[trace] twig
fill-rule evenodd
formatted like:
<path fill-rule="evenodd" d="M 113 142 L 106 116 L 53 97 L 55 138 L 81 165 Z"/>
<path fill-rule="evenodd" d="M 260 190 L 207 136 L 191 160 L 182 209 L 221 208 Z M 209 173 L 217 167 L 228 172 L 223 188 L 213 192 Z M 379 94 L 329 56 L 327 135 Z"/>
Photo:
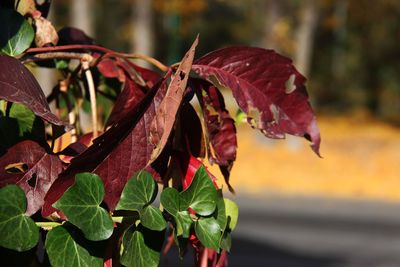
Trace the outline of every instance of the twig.
<path fill-rule="evenodd" d="M 26 56 L 26 59 L 23 59 L 22 62 L 24 64 L 31 62 L 44 61 L 42 60 L 55 59 L 80 59 L 86 55 L 84 53 L 68 52 L 48 52 L 46 53 L 37 54 L 30 56 Z"/>
<path fill-rule="evenodd" d="M 31 48 L 26 51 L 26 53 L 38 53 L 53 52 L 58 51 L 77 50 L 89 50 L 96 51 L 104 53 L 112 53 L 115 51 L 100 46 L 94 45 L 64 45 L 62 46 L 47 47 L 35 48 Z"/>
<path fill-rule="evenodd" d="M 90 63 L 93 59 L 91 55 L 87 54 L 86 55 L 86 56 L 81 59 L 82 64 L 82 68 L 85 73 L 89 89 L 89 93 L 90 97 L 92 121 L 93 132 L 92 134 L 94 140 L 98 135 L 97 130 L 97 108 L 96 97 L 95 88 L 92 75 L 90 69 Z"/>
<path fill-rule="evenodd" d="M 113 53 L 108 53 L 103 56 L 106 57 L 121 57 L 127 59 L 140 59 L 145 61 L 153 65 L 159 69 L 164 72 L 167 72 L 169 68 L 169 67 L 165 65 L 156 59 L 142 54 L 135 54 L 119 53 L 115 52 Z"/>

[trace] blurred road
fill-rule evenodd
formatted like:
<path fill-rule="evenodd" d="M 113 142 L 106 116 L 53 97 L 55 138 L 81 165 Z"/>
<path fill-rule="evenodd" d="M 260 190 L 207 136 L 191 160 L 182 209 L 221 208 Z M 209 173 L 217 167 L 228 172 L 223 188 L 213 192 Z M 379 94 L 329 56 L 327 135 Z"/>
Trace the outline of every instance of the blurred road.
<path fill-rule="evenodd" d="M 241 198 L 236 200 L 240 207 L 239 223 L 233 238 L 232 254 L 229 259 L 230 266 L 260 266 L 283 267 L 303 267 L 307 266 L 328 267 L 400 267 L 400 204 L 349 200 L 339 200 L 304 197 L 291 198 L 276 196 L 261 199 Z"/>
<path fill-rule="evenodd" d="M 300 197 L 269 196 L 255 199 L 242 197 L 234 200 L 240 205 L 239 222 L 233 236 L 232 252 L 229 258 L 229 266 L 238 267 L 244 266 L 249 267 L 257 266 L 276 267 L 400 267 L 400 204 L 354 200 L 344 200 Z M 163 260 L 161 266 L 193 266 L 192 255 L 187 255 L 182 263 L 177 260 L 176 251 L 169 254 L 167 265 Z"/>

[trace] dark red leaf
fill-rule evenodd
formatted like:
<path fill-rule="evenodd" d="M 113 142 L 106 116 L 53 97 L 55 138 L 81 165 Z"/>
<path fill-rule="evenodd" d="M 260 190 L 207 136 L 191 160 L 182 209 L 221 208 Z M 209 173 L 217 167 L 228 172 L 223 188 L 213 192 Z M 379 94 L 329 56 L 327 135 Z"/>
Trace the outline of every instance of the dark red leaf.
<path fill-rule="evenodd" d="M 112 125 L 125 117 L 128 112 L 133 109 L 142 101 L 146 94 L 143 88 L 139 86 L 131 79 L 127 78 L 124 84 L 124 88 L 118 96 L 115 102 L 111 113 L 108 119 L 106 126 Z"/>
<path fill-rule="evenodd" d="M 80 155 L 72 160 L 70 165 L 59 177 L 50 189 L 45 198 L 45 202 L 42 212 L 44 216 L 50 215 L 55 209 L 51 206 L 64 192 L 68 188 L 74 183 L 74 175 L 81 172 L 93 172 L 99 175 L 102 179 L 105 185 L 106 193 L 104 201 L 112 211 L 118 201 L 123 188 L 128 179 L 130 179 L 134 173 L 144 168 L 149 171 L 154 175 L 156 180 L 160 181 L 162 173 L 165 171 L 166 163 L 157 168 L 157 161 L 150 165 L 148 164 L 153 147 L 148 141 L 148 136 L 150 128 L 150 124 L 153 119 L 160 104 L 166 93 L 168 86 L 168 80 L 172 74 L 169 73 L 159 84 L 148 93 L 140 104 L 133 110 L 126 114 L 125 118 L 114 124 L 102 135 L 93 141 L 93 145 Z"/>
<path fill-rule="evenodd" d="M 16 58 L 3 55 L 0 58 L 0 98 L 4 99 L 11 102 L 15 102 L 23 104 L 30 108 L 35 114 L 50 123 L 69 127 L 68 124 L 64 123 L 53 114 L 51 112 L 42 89 L 34 77 L 25 66 L 20 63 Z"/>
<path fill-rule="evenodd" d="M 87 35 L 81 30 L 73 27 L 65 27 L 58 31 L 59 38 L 59 42 L 58 45 L 67 45 L 80 44 L 91 45 L 95 43 L 93 39 Z"/>
<path fill-rule="evenodd" d="M 141 67 L 135 64 L 128 60 L 122 60 L 121 58 L 117 58 L 116 63 L 120 68 L 124 70 L 128 77 L 129 77 L 133 80 L 139 85 L 144 87 L 151 88 L 162 78 L 159 74 L 151 70 L 144 68 Z"/>
<path fill-rule="evenodd" d="M 229 188 L 230 191 L 234 191 L 229 182 L 230 171 L 236 158 L 237 143 L 236 128 L 233 120 L 226 109 L 223 97 L 219 90 L 214 86 L 207 82 L 197 82 L 197 93 L 201 107 L 202 107 L 208 139 L 209 140 L 208 151 L 209 160 L 211 164 L 216 163 L 220 166 L 221 171 Z"/>
<path fill-rule="evenodd" d="M 181 131 L 178 135 L 178 130 L 175 130 L 174 149 L 184 152 L 188 152 L 195 157 L 205 158 L 205 143 L 201 121 L 192 105 L 188 103 L 184 103 L 181 108 L 179 115 L 179 125 L 175 128 L 177 128 Z"/>
<path fill-rule="evenodd" d="M 186 87 L 193 60 L 196 47 L 198 43 L 198 39 L 197 37 L 189 50 L 183 58 L 169 86 L 165 96 L 161 103 L 156 115 L 151 124 L 149 142 L 154 145 L 154 147 L 150 161 L 153 161 L 158 158 L 167 142 L 168 139 L 174 125 L 178 110 L 181 104 Z"/>
<path fill-rule="evenodd" d="M 113 59 L 109 58 L 106 58 L 101 60 L 97 66 L 99 70 L 105 77 L 112 78 L 118 78 L 120 82 L 124 82 L 124 88 L 118 96 L 106 125 L 106 127 L 120 120 L 123 116 L 137 105 L 144 97 L 147 91 L 155 85 L 161 78 L 159 74 L 153 71 L 137 66 L 129 61 L 125 61 L 120 58 Z"/>
<path fill-rule="evenodd" d="M 28 140 L 19 143 L 9 149 L 5 155 L 0 158 L 0 188 L 8 184 L 17 184 L 24 190 L 27 197 L 28 203 L 27 214 L 32 215 L 41 208 L 44 202 L 44 198 L 52 183 L 63 170 L 63 165 L 60 159 L 55 155 L 49 154 L 39 145 L 32 141 Z M 12 171 L 11 167 L 16 165 L 17 166 L 24 166 L 22 170 L 20 169 L 16 172 Z"/>
<path fill-rule="evenodd" d="M 212 52 L 197 60 L 193 65 L 193 70 L 201 77 L 218 86 L 230 88 L 240 108 L 247 113 L 249 123 L 263 132 L 269 138 L 284 138 L 285 134 L 303 136 L 311 140 L 313 150 L 319 155 L 320 136 L 314 113 L 308 101 L 308 96 L 304 84 L 306 80 L 294 67 L 291 60 L 272 51 L 259 48 L 245 47 L 231 47 Z"/>

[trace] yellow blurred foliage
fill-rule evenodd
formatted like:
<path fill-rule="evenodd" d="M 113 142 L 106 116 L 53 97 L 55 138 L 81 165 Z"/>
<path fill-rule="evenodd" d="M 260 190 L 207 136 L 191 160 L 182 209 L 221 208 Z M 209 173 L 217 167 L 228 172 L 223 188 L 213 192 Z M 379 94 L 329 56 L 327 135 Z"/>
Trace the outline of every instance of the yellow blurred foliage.
<path fill-rule="evenodd" d="M 358 116 L 349 117 L 332 117 L 322 116 L 318 120 L 322 135 L 321 151 L 323 158 L 318 158 L 308 146 L 308 142 L 291 136 L 286 140 L 269 140 L 246 125 L 241 125 L 238 130 L 238 141 L 239 145 L 237 161 L 232 170 L 231 183 L 239 195 L 244 193 L 259 194 L 267 194 L 273 192 L 302 195 L 318 195 L 332 197 L 368 198 L 386 200 L 400 200 L 400 129 L 377 121 L 365 119 Z M 219 173 L 218 169 L 214 166 L 210 169 L 215 173 Z"/>

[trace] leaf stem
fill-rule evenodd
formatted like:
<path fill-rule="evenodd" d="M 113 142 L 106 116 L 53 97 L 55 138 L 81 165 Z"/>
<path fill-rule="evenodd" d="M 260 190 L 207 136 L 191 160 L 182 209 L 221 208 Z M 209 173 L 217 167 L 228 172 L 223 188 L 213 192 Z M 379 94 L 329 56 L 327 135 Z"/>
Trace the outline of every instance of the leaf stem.
<path fill-rule="evenodd" d="M 26 51 L 26 53 L 37 53 L 52 52 L 59 51 L 76 50 L 80 50 L 84 49 L 101 52 L 106 53 L 113 53 L 114 51 L 110 49 L 96 45 L 62 45 L 64 46 L 45 47 L 35 48 L 31 48 Z"/>
<path fill-rule="evenodd" d="M 83 70 L 84 70 L 88 85 L 89 89 L 89 93 L 91 106 L 92 124 L 93 132 L 92 137 L 93 135 L 93 139 L 97 138 L 98 133 L 97 130 L 97 107 L 96 98 L 95 87 L 93 79 L 93 77 L 89 68 L 90 67 L 90 63 L 93 59 L 91 55 L 87 54 L 86 55 L 86 56 L 81 59 L 82 65 Z"/>
<path fill-rule="evenodd" d="M 140 59 L 149 63 L 153 65 L 159 69 L 164 72 L 167 72 L 169 68 L 169 67 L 165 65 L 156 59 L 152 57 L 146 55 L 140 54 L 135 54 L 119 53 L 116 52 L 112 53 L 108 53 L 103 57 L 122 57 L 126 59 Z"/>

